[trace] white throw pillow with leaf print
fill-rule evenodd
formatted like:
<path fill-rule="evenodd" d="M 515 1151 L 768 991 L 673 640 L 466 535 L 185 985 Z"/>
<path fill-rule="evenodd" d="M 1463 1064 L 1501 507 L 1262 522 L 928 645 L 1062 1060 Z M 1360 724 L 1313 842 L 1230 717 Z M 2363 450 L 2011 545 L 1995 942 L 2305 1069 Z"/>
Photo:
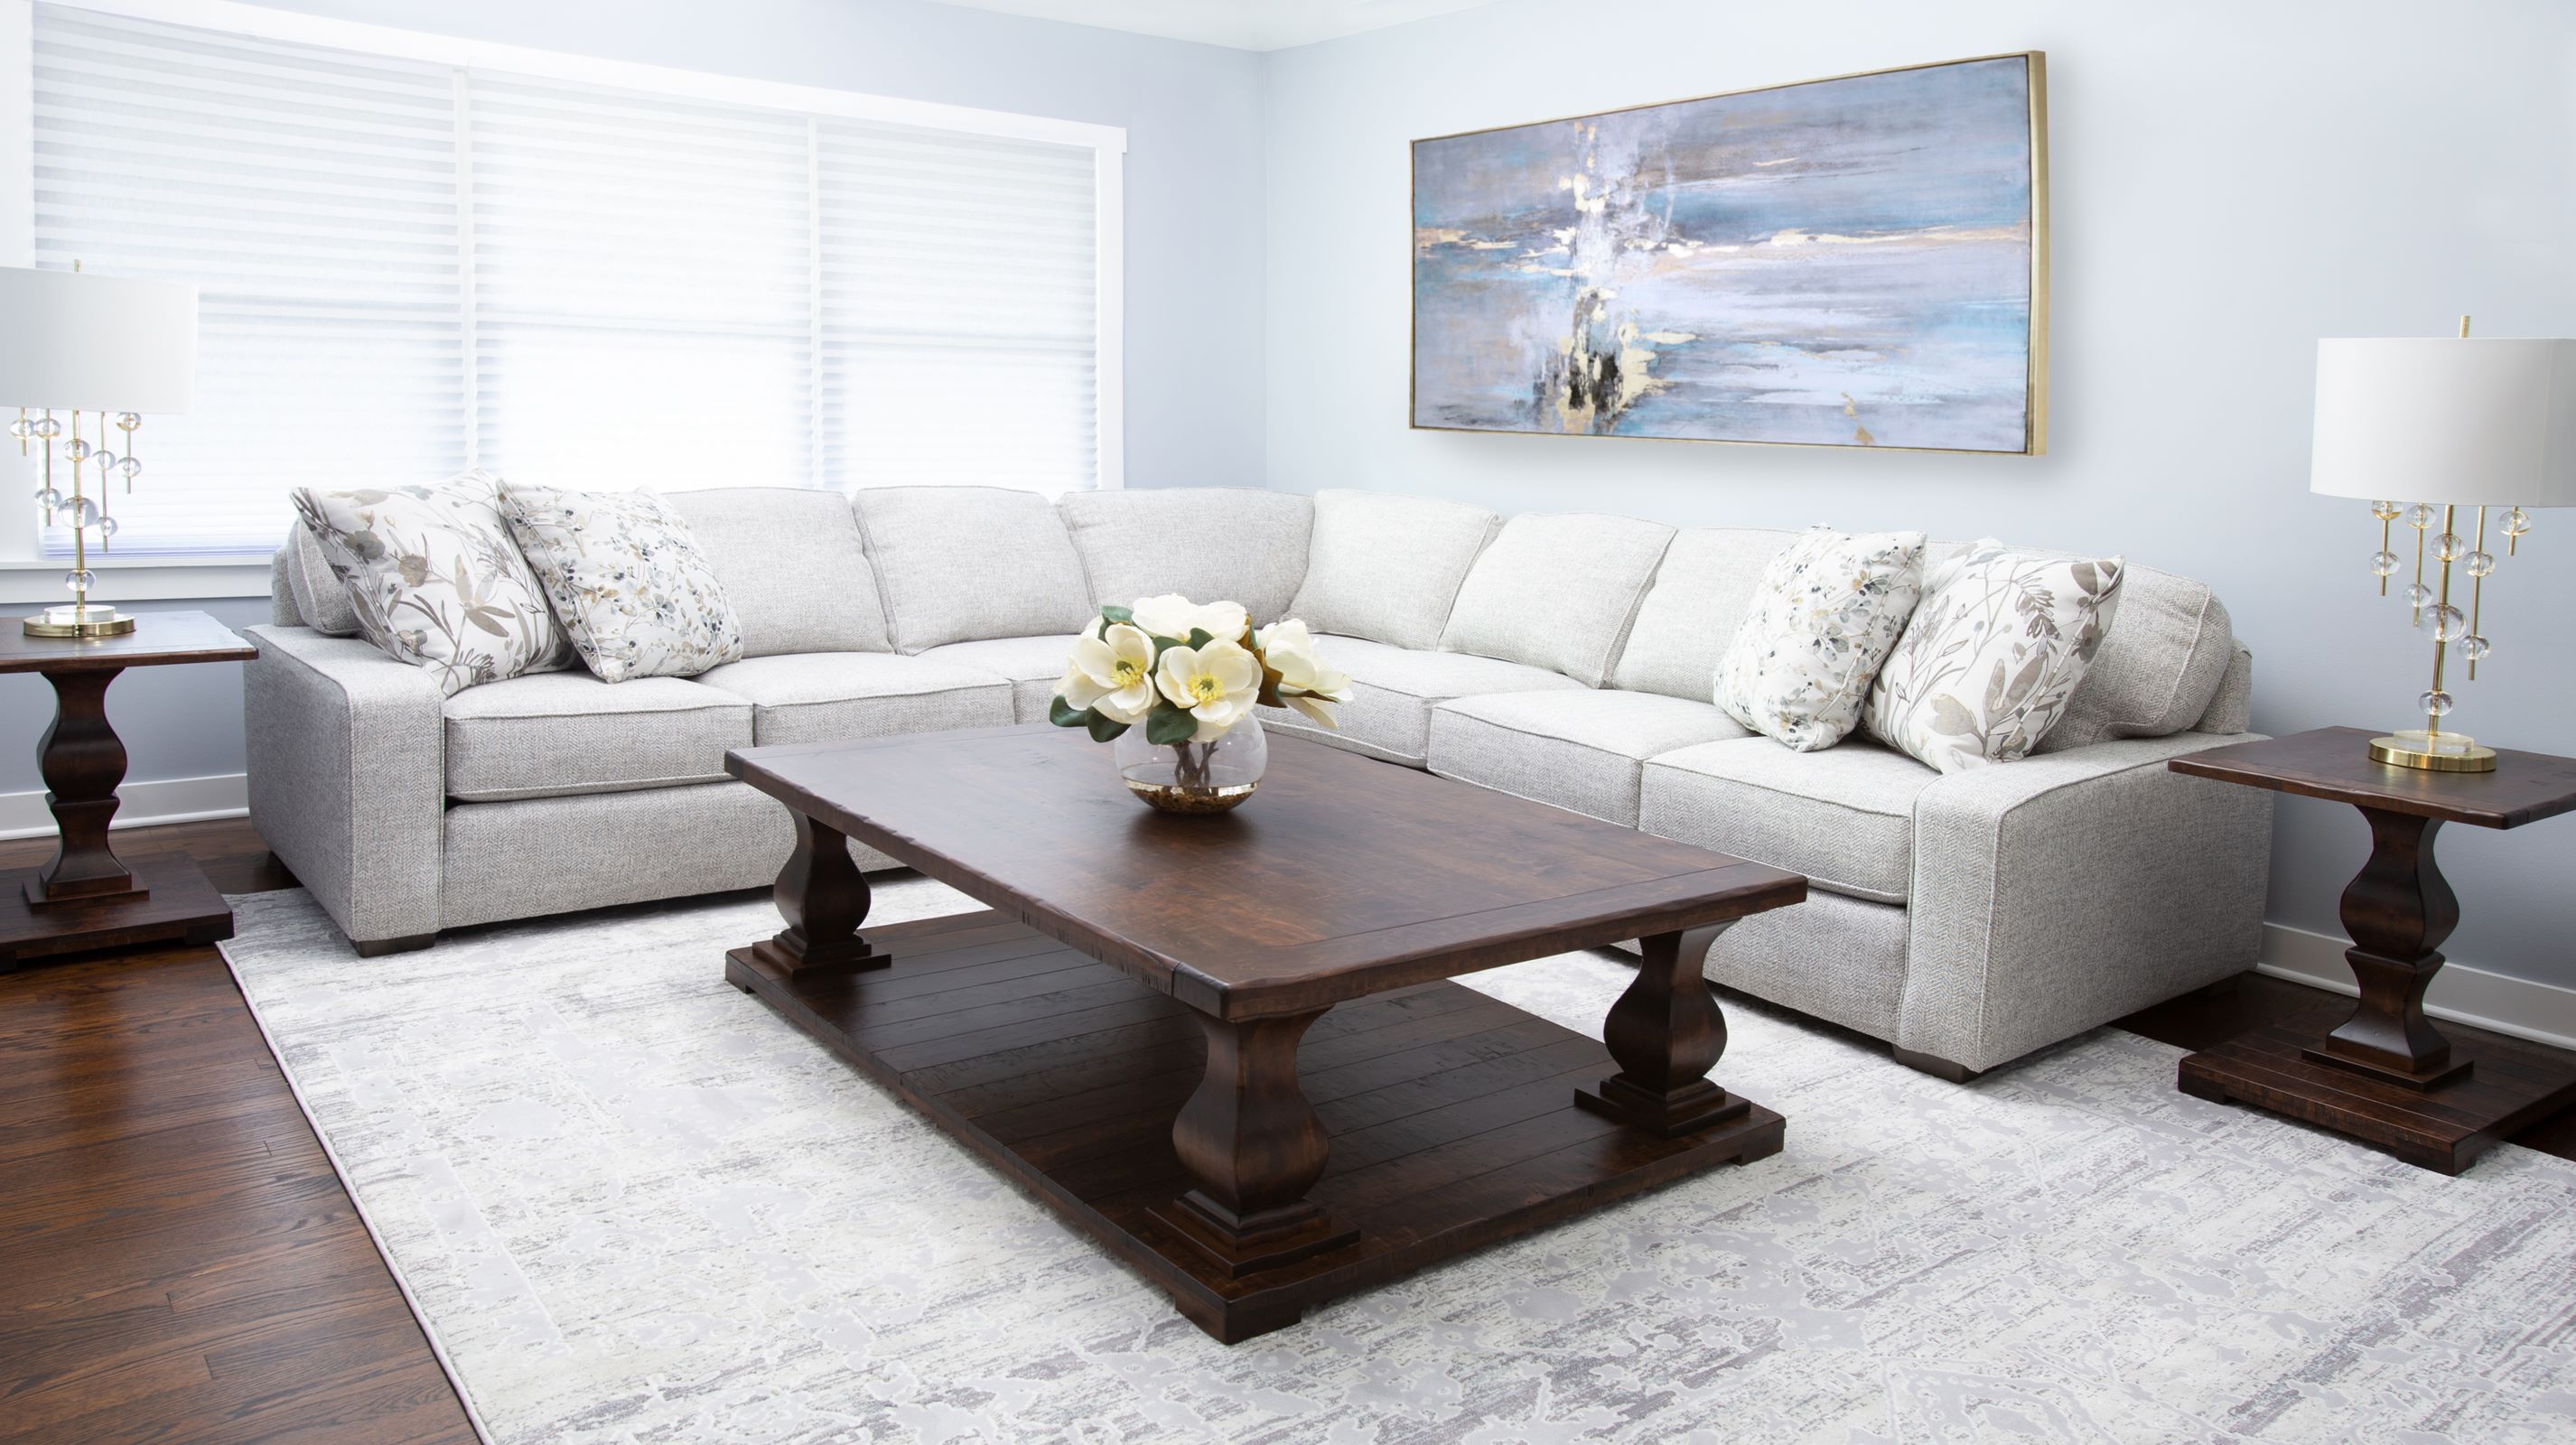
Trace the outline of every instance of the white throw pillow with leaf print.
<path fill-rule="evenodd" d="M 543 593 L 500 513 L 501 482 L 478 468 L 436 485 L 341 490 L 298 489 L 291 499 L 346 590 L 361 633 L 389 655 L 432 672 L 444 696 L 478 684 L 562 667 L 572 655 Z"/>
<path fill-rule="evenodd" d="M 744 657 L 744 643 L 738 617 L 684 518 L 648 492 L 589 493 L 510 484 L 504 488 L 501 511 L 584 665 L 605 683 L 655 676 L 689 677 Z"/>
<path fill-rule="evenodd" d="M 1924 536 L 1920 531 L 1850 535 L 1819 527 L 1802 534 L 1772 561 L 1747 613 L 1719 665 L 1713 701 L 1735 721 L 1801 752 L 1831 747 L 1857 727 L 1874 678 L 1905 626 L 1921 593 Z"/>
<path fill-rule="evenodd" d="M 1927 583 L 1924 598 L 1872 690 L 1866 722 L 1871 734 L 1945 773 L 2026 757 L 2061 717 L 2097 653 L 2117 603 L 2124 559 L 2052 560 L 2012 552 L 1988 538 L 1936 570 Z"/>

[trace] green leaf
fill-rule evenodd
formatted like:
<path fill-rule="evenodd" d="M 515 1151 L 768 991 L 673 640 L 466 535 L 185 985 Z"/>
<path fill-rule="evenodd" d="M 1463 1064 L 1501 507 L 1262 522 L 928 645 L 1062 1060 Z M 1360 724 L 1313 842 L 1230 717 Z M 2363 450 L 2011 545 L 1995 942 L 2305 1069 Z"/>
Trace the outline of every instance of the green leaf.
<path fill-rule="evenodd" d="M 1049 721 L 1059 727 L 1087 726 L 1092 718 L 1097 715 L 1092 708 L 1072 709 L 1060 694 L 1050 697 Z"/>
<path fill-rule="evenodd" d="M 1087 727 L 1093 741 L 1105 743 L 1112 741 L 1127 731 L 1129 725 L 1114 720 L 1094 710 L 1088 710 Z"/>
<path fill-rule="evenodd" d="M 1195 649 L 1203 649 L 1211 645 L 1216 638 L 1203 628 L 1194 628 L 1187 639 L 1188 645 Z"/>
<path fill-rule="evenodd" d="M 1159 745 L 1171 745 L 1189 741 L 1195 733 L 1198 721 L 1192 713 L 1168 704 L 1161 704 L 1147 718 L 1146 733 L 1148 741 Z"/>
<path fill-rule="evenodd" d="M 1133 624 L 1133 612 L 1131 608 L 1117 605 L 1105 605 L 1099 610 L 1103 621 L 1110 624 L 1127 623 Z"/>

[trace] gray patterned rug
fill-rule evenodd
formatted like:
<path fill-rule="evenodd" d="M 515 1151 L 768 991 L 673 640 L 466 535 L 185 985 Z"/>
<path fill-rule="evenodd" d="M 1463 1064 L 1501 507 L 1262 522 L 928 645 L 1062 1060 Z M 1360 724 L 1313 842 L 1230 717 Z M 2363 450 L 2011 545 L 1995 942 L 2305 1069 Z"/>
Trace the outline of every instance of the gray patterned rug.
<path fill-rule="evenodd" d="M 1304 1324 L 1227 1350 L 1093 1245 L 720 977 L 721 952 L 778 926 L 766 901 L 672 906 L 478 931 L 425 952 L 360 962 L 302 892 L 243 896 L 227 957 L 365 1215 L 490 1436 L 501 1442 L 1424 1441 L 2564 1441 L 2576 1436 L 2576 1166 L 2506 1146 L 2459 1180 L 2436 1177 L 2316 1132 L 2177 1095 L 2172 1048 L 2102 1031 L 1966 1088 L 1935 1082 L 1850 1042 L 1738 1005 L 1723 1079 L 1790 1118 L 1783 1155 L 1714 1173 L 1313 1313 Z M 1473 986 L 1594 1035 L 1628 971 L 1610 958 L 1570 955 L 1472 977 Z M 960 911 L 962 898 L 924 879 L 880 889 L 883 920 Z"/>

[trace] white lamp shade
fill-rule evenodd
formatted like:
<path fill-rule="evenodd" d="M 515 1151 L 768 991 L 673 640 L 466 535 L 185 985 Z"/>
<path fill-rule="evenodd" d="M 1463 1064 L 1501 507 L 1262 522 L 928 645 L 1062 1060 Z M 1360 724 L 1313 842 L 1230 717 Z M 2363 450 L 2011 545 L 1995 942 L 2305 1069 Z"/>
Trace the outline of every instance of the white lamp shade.
<path fill-rule="evenodd" d="M 196 290 L 186 285 L 25 268 L 0 268 L 0 406 L 168 414 L 192 408 L 198 307 Z"/>
<path fill-rule="evenodd" d="M 2445 504 L 2556 507 L 2576 505 L 2576 339 L 2322 339 L 2319 346 L 2310 490 L 2334 496 Z"/>

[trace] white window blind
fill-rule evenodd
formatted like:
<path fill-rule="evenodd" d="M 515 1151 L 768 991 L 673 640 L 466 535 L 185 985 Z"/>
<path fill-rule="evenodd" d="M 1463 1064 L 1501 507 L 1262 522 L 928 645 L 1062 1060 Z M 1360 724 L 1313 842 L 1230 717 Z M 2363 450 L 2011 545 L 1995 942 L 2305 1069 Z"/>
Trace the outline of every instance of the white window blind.
<path fill-rule="evenodd" d="M 1094 148 L 680 96 L 243 36 L 54 4 L 35 6 L 36 264 L 195 283 L 202 306 L 197 412 L 147 420 L 133 448 L 146 470 L 110 496 L 120 554 L 264 552 L 286 531 L 292 487 L 428 482 L 476 464 L 520 480 L 580 488 L 981 483 L 1059 492 L 1099 484 L 1099 207 Z"/>
<path fill-rule="evenodd" d="M 46 5 L 35 9 L 35 259 L 38 266 L 188 282 L 200 287 L 199 396 L 189 415 L 147 418 L 132 443 L 143 472 L 107 496 L 118 552 L 184 554 L 267 550 L 286 532 L 288 489 L 397 477 L 431 481 L 466 464 L 453 81 L 435 68 L 147 25 Z M 48 552 L 70 552 L 70 535 L 56 528 L 44 539 Z"/>

